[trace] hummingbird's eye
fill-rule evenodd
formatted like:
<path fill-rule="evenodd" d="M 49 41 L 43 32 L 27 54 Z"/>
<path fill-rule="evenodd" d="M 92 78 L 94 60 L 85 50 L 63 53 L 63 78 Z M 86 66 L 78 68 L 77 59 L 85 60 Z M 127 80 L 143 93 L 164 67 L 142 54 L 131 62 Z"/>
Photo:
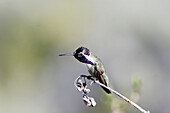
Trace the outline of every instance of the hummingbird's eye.
<path fill-rule="evenodd" d="M 77 49 L 76 52 L 77 53 L 83 52 L 82 51 L 86 48 L 83 47 L 81 47 Z"/>

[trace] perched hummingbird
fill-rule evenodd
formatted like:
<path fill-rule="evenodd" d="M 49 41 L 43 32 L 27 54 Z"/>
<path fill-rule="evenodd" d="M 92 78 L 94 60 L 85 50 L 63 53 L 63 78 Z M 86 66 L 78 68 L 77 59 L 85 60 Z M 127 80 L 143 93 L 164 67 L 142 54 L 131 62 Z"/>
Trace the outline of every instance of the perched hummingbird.
<path fill-rule="evenodd" d="M 73 56 L 79 61 L 86 64 L 89 72 L 91 76 L 92 77 L 97 79 L 95 80 L 99 80 L 99 82 L 107 86 L 109 86 L 109 80 L 106 73 L 103 65 L 100 59 L 91 52 L 90 51 L 90 50 L 84 47 L 79 47 L 75 52 L 66 54 L 61 54 L 58 56 Z M 110 90 L 106 89 L 106 88 L 101 86 L 105 92 L 107 92 L 109 94 L 111 93 Z"/>

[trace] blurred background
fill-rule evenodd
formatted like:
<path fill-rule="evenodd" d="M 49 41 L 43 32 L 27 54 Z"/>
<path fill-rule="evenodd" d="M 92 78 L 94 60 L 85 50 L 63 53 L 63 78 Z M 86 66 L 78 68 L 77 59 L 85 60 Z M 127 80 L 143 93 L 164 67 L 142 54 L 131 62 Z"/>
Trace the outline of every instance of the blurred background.
<path fill-rule="evenodd" d="M 97 106 L 93 108 L 86 107 L 83 102 L 81 93 L 77 91 L 73 84 L 74 80 L 81 74 L 89 74 L 85 65 L 78 62 L 72 57 L 59 57 L 58 54 L 71 52 L 75 51 L 78 47 L 83 46 L 87 47 L 101 59 L 104 64 L 107 73 L 110 79 L 111 88 L 112 87 L 127 97 L 133 92 L 133 82 L 135 78 L 139 78 L 142 83 L 139 102 L 138 100 L 139 105 L 152 113 L 170 113 L 170 81 L 170 19 L 170 1 L 166 0 L 90 0 L 6 0 L 1 0 L 0 3 L 0 113 L 88 113 L 115 113 L 105 94 L 98 85 L 94 84 L 90 87 L 92 91 L 89 95 L 95 98 Z M 135 113 L 139 112 L 133 107 L 129 107 L 122 113 Z M 121 102 L 125 102 L 118 97 L 112 95 Z"/>

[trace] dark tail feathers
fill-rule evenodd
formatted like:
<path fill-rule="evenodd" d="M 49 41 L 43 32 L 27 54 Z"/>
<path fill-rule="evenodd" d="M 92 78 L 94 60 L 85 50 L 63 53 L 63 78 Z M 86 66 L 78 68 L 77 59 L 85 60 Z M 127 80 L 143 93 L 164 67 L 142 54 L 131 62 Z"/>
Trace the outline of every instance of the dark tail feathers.
<path fill-rule="evenodd" d="M 102 86 L 101 86 L 104 91 L 109 94 L 112 92 L 106 88 Z"/>

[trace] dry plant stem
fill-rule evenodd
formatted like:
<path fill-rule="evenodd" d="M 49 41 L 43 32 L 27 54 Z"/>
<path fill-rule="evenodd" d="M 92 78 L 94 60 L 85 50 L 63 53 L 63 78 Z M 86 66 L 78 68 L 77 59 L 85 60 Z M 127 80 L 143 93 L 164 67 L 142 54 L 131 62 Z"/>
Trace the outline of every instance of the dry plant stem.
<path fill-rule="evenodd" d="M 106 86 L 98 81 L 96 81 L 94 82 L 108 89 L 115 94 L 126 101 L 127 102 L 133 106 L 141 112 L 144 113 L 150 113 L 150 111 L 147 111 L 142 108 L 138 105 L 124 96 L 116 91 L 112 89 L 111 88 Z"/>
<path fill-rule="evenodd" d="M 118 92 L 114 90 L 109 87 L 106 86 L 98 81 L 97 81 L 94 79 L 90 77 L 91 78 L 86 77 L 91 80 L 95 83 L 100 84 L 98 85 L 102 86 L 106 88 L 118 96 L 123 99 L 130 104 L 140 111 L 140 112 L 145 113 L 150 113 L 150 111 L 147 111 L 145 110 L 135 103 L 121 94 Z M 84 75 L 84 77 L 85 77 L 85 76 Z"/>

